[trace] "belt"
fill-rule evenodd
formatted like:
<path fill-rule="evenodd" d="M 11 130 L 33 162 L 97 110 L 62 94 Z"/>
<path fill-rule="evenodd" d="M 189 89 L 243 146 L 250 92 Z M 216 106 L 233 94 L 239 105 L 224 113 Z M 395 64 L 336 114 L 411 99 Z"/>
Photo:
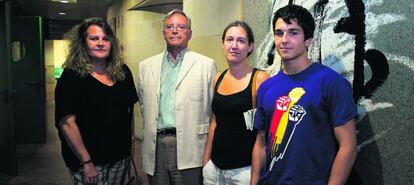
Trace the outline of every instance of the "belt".
<path fill-rule="evenodd" d="M 157 134 L 160 135 L 176 135 L 176 129 L 174 128 L 165 128 L 167 129 L 162 129 L 157 131 Z"/>

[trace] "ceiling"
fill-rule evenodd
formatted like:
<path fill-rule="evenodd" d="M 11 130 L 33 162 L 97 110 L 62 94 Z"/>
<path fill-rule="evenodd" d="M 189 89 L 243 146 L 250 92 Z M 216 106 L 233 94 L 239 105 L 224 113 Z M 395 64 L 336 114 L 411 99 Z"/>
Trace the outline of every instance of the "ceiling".
<path fill-rule="evenodd" d="M 34 16 L 42 16 L 44 21 L 43 28 L 44 26 L 44 38 L 52 40 L 58 39 L 63 39 L 66 32 L 70 30 L 73 26 L 77 24 L 82 20 L 89 17 L 99 17 L 106 18 L 107 10 L 109 5 L 112 0 L 67 0 L 69 3 L 63 3 L 58 0 L 16 0 L 18 7 L 19 13 L 15 15 Z M 59 12 L 64 12 L 67 14 L 63 15 L 59 14 Z"/>
<path fill-rule="evenodd" d="M 41 16 L 46 19 L 61 20 L 82 20 L 89 17 L 101 17 L 105 18 L 108 7 L 112 1 L 121 1 L 119 0 L 64 0 L 68 3 L 62 3 L 61 0 L 16 0 L 20 7 L 25 13 L 27 15 Z M 172 9 L 182 9 L 182 0 L 136 0 L 136 5 L 129 10 L 137 10 L 150 11 L 162 13 L 165 13 Z M 64 15 L 58 14 L 61 12 L 67 13 Z"/>
<path fill-rule="evenodd" d="M 17 9 L 20 12 L 15 15 L 34 16 L 42 16 L 44 20 L 45 39 L 62 39 L 65 33 L 71 28 L 82 20 L 91 17 L 99 17 L 106 18 L 108 8 L 112 2 L 122 0 L 66 0 L 68 3 L 62 3 L 61 0 L 15 0 L 19 8 Z M 134 10 L 151 11 L 161 13 L 166 13 L 173 9 L 182 9 L 182 0 L 136 0 L 136 5 L 129 10 Z M 65 15 L 60 14 L 60 12 L 65 12 Z"/>
<path fill-rule="evenodd" d="M 178 9 L 182 10 L 182 6 L 183 0 L 140 0 L 137 4 L 130 9 L 131 10 L 139 10 L 155 12 L 164 14 L 174 9 Z"/>
<path fill-rule="evenodd" d="M 65 0 L 69 3 L 63 3 L 58 0 L 17 0 L 17 2 L 26 15 L 30 15 L 41 16 L 46 19 L 61 20 L 82 20 L 89 17 L 101 17 L 105 18 L 106 16 L 107 9 L 111 1 L 112 0 Z M 58 12 L 65 12 L 67 15 L 62 15 Z"/>

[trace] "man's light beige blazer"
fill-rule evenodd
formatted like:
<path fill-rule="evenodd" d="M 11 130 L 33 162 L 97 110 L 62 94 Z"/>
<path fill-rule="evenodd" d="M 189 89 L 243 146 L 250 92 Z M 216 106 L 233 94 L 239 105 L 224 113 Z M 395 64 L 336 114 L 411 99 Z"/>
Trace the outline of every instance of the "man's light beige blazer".
<path fill-rule="evenodd" d="M 178 76 L 176 86 L 176 127 L 177 149 L 177 163 L 179 170 L 202 166 L 202 160 L 212 114 L 211 109 L 211 102 L 213 94 L 213 78 L 217 70 L 214 60 L 207 57 L 191 51 L 187 49 L 182 62 L 183 62 Z M 142 157 L 143 171 L 150 175 L 154 175 L 155 161 L 155 156 L 157 133 L 157 124 L 159 112 L 160 92 L 160 77 L 162 61 L 164 52 L 140 62 L 138 72 L 138 97 L 144 124 L 144 135 L 142 145 Z"/>

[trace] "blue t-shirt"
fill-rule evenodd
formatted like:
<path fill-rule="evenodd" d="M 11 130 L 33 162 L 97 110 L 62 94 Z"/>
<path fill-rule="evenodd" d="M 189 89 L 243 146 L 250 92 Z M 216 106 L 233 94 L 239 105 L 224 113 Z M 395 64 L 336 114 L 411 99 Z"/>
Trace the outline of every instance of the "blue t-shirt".
<path fill-rule="evenodd" d="M 257 109 L 254 126 L 258 130 L 264 130 L 266 138 L 266 165 L 262 172 L 260 180 L 260 184 L 269 184 L 273 185 L 282 184 L 326 184 L 329 178 L 330 171 L 337 151 L 336 141 L 334 135 L 333 128 L 344 124 L 358 115 L 356 106 L 353 100 L 351 88 L 349 82 L 333 70 L 318 63 L 314 63 L 303 71 L 297 74 L 291 75 L 286 75 L 281 71 L 275 76 L 264 82 L 260 87 L 257 94 Z"/>

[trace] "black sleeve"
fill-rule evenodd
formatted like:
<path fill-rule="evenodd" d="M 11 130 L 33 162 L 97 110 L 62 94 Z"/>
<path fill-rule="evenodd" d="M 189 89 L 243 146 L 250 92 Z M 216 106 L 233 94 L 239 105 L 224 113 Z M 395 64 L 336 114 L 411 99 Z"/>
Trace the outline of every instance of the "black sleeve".
<path fill-rule="evenodd" d="M 55 126 L 59 129 L 59 123 L 61 119 L 65 116 L 72 114 L 76 115 L 76 110 L 79 110 L 80 94 L 81 89 L 80 88 L 80 78 L 78 74 L 74 71 L 69 69 L 65 69 L 60 77 L 57 82 L 55 90 Z"/>
<path fill-rule="evenodd" d="M 126 82 L 128 90 L 128 102 L 131 105 L 135 104 L 138 100 L 137 92 L 136 89 L 135 84 L 133 80 L 133 77 L 130 70 L 127 65 L 124 65 L 125 77 Z"/>

